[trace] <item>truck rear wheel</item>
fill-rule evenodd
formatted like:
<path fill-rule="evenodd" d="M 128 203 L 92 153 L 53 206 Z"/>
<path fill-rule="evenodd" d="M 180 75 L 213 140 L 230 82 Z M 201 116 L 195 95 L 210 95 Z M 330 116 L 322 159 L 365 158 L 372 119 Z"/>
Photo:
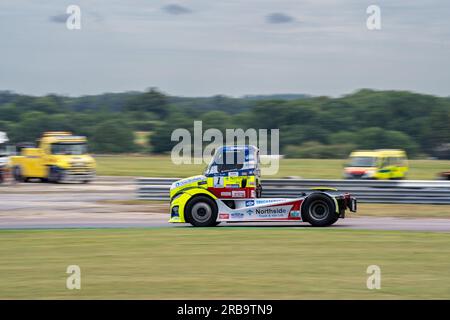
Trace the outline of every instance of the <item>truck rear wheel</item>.
<path fill-rule="evenodd" d="M 216 204 L 211 198 L 204 196 L 197 196 L 188 202 L 185 211 L 185 220 L 190 223 L 194 226 L 199 227 L 208 227 L 217 225 L 216 219 L 217 221 L 218 209 Z"/>
<path fill-rule="evenodd" d="M 334 224 L 338 220 L 338 216 L 336 213 L 335 203 L 330 197 L 325 194 L 321 193 L 313 193 L 307 197 L 305 201 L 302 206 L 302 215 L 304 220 L 308 222 L 315 227 L 321 227 L 328 226 Z"/>

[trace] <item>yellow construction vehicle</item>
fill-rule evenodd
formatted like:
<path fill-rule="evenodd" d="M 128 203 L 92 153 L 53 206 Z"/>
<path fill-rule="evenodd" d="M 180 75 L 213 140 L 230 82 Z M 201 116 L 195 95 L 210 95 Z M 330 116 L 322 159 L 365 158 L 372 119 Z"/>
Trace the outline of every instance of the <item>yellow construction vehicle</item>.
<path fill-rule="evenodd" d="M 10 158 L 10 162 L 14 178 L 18 181 L 28 181 L 29 179 L 38 178 L 42 181 L 46 181 L 56 183 L 68 181 L 80 181 L 84 183 L 88 183 L 94 179 L 96 164 L 94 159 L 88 154 L 87 147 L 87 139 L 83 136 L 76 136 L 69 132 L 46 132 L 38 141 L 38 147 L 26 145 L 17 147 L 19 154 Z"/>

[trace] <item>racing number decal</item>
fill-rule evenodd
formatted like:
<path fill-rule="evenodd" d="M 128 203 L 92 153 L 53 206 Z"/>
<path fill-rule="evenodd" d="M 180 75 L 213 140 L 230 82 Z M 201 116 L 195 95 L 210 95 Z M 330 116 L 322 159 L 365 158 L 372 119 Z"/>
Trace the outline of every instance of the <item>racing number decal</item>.
<path fill-rule="evenodd" d="M 214 187 L 223 187 L 223 182 L 221 182 L 221 178 L 223 178 L 219 176 L 215 176 L 214 179 Z"/>

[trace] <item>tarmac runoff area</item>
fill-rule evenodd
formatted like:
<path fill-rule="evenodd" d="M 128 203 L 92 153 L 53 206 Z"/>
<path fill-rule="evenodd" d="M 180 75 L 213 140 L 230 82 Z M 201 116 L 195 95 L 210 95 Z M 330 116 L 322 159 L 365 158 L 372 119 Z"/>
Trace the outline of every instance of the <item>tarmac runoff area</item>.
<path fill-rule="evenodd" d="M 49 184 L 34 182 L 11 185 L 0 185 L 0 229 L 38 229 L 61 228 L 115 228 L 170 227 L 191 227 L 187 224 L 168 224 L 168 203 L 162 202 L 155 202 L 132 204 L 126 202 L 135 199 L 136 186 L 133 177 L 99 177 L 93 183 L 85 185 L 76 183 L 70 184 Z M 450 219 L 424 218 L 360 217 L 340 219 L 331 229 L 391 230 L 450 232 Z M 308 223 L 263 223 L 222 223 L 218 227 L 285 227 L 310 228 Z"/>

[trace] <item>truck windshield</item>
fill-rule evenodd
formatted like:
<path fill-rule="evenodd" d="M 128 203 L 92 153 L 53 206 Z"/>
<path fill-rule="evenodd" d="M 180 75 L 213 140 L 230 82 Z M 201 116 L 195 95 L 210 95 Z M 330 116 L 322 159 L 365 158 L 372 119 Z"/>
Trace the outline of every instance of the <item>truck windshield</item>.
<path fill-rule="evenodd" d="M 53 143 L 51 146 L 51 153 L 57 155 L 82 155 L 87 153 L 87 147 L 86 143 Z"/>
<path fill-rule="evenodd" d="M 374 157 L 353 157 L 350 159 L 350 163 L 349 166 L 352 167 L 375 167 L 376 165 L 376 158 Z"/>
<path fill-rule="evenodd" d="M 232 150 L 234 151 L 229 151 L 221 153 L 219 153 L 216 157 L 215 162 L 218 166 L 218 171 L 220 172 L 233 171 L 242 169 L 243 166 L 245 161 L 245 157 L 244 150 Z"/>

